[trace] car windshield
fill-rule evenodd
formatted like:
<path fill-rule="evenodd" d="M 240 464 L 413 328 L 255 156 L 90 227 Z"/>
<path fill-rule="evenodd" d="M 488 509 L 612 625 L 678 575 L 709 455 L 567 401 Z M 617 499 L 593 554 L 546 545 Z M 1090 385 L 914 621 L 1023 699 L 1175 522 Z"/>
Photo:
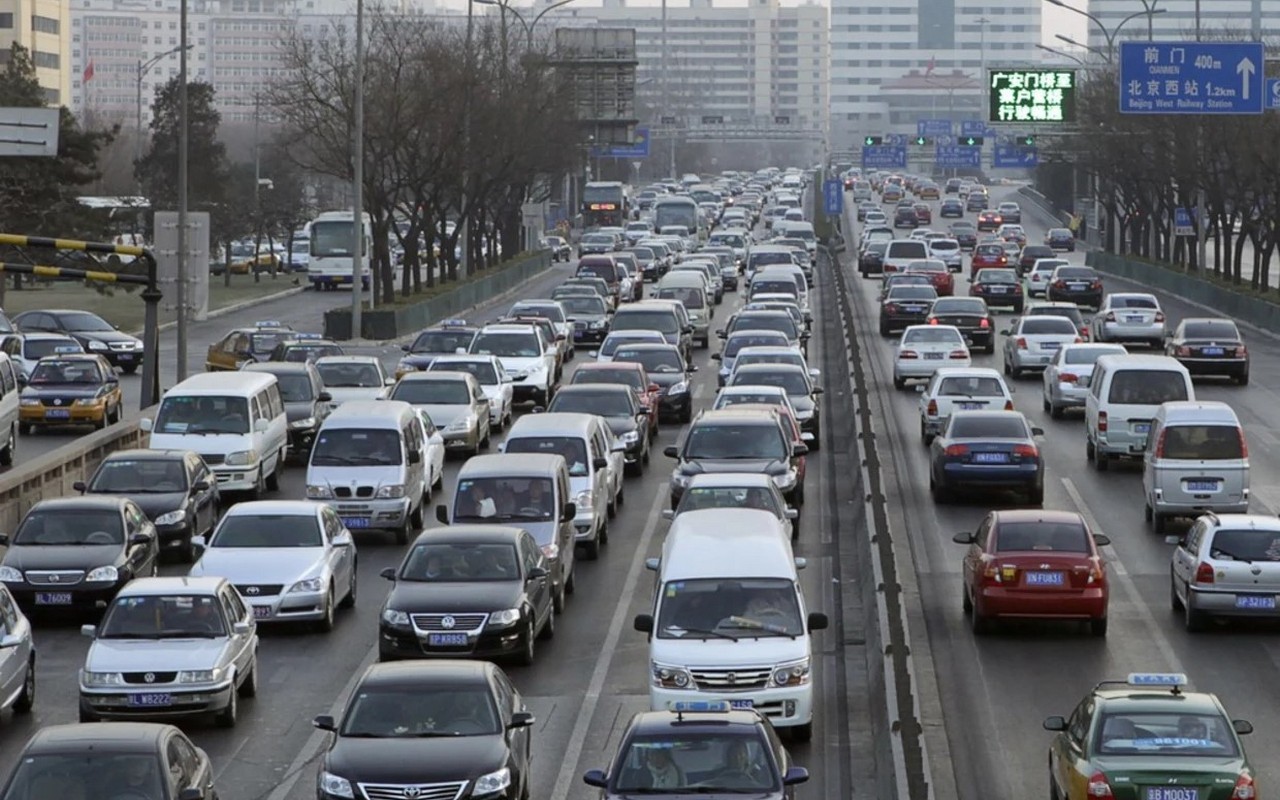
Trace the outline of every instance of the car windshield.
<path fill-rule="evenodd" d="M 508 438 L 505 444 L 504 453 L 530 453 L 554 455 L 561 455 L 568 466 L 570 475 L 574 477 L 582 477 L 590 474 L 585 443 L 581 438 L 561 436 L 527 436 L 529 437 Z"/>
<path fill-rule="evenodd" d="M 679 330 L 679 325 L 675 311 L 666 310 L 638 310 L 629 309 L 615 315 L 611 327 L 613 331 L 626 330 L 655 330 L 665 335 L 676 334 Z"/>
<path fill-rule="evenodd" d="M 738 386 L 742 385 L 757 386 L 774 386 L 784 389 L 791 398 L 808 396 L 811 390 L 806 374 L 800 371 L 792 369 L 778 369 L 744 370 L 738 369 L 733 375 L 731 385 Z"/>
<path fill-rule="evenodd" d="M 909 345 L 934 344 L 963 345 L 963 338 L 959 332 L 953 328 L 929 326 L 907 331 L 902 338 L 901 343 L 904 347 Z"/>
<path fill-rule="evenodd" d="M 585 234 L 580 241 L 587 244 L 604 244 L 613 245 L 615 240 L 611 234 L 601 234 L 594 233 L 590 234 Z"/>
<path fill-rule="evenodd" d="M 475 377 L 478 383 L 483 386 L 493 386 L 501 383 L 501 378 L 491 362 L 486 360 L 447 360 L 433 362 L 427 370 L 429 372 L 442 372 L 442 371 L 467 373 Z"/>
<path fill-rule="evenodd" d="M 1240 335 L 1234 323 L 1227 321 L 1203 321 L 1201 322 L 1188 322 L 1184 324 L 1183 336 L 1187 339 L 1209 339 L 1239 341 Z"/>
<path fill-rule="evenodd" d="M 1223 460 L 1239 460 L 1244 458 L 1244 437 L 1241 429 L 1233 425 L 1194 424 L 1166 426 L 1163 432 L 1163 457 L 1169 459 L 1183 459 L 1200 461 Z"/>
<path fill-rule="evenodd" d="M 418 545 L 411 551 L 397 577 L 402 580 L 421 582 L 477 582 L 514 581 L 520 578 L 518 555 L 515 547 L 507 543 L 451 543 L 446 541 Z"/>
<path fill-rule="evenodd" d="M 720 460 L 724 459 L 781 460 L 788 458 L 790 449 L 782 434 L 781 428 L 776 429 L 760 425 L 700 424 L 693 427 L 688 436 L 683 456 L 686 460 L 701 459 Z"/>
<path fill-rule="evenodd" d="M 722 356 L 731 358 L 736 356 L 744 348 L 756 346 L 788 346 L 788 341 L 785 335 L 778 332 L 759 333 L 754 332 L 742 335 L 736 334 L 728 338 Z"/>
<path fill-rule="evenodd" d="M 116 508 L 84 509 L 34 509 L 23 519 L 13 537 L 14 545 L 49 546 L 120 545 L 124 543 L 123 527 L 120 513 Z"/>
<path fill-rule="evenodd" d="M 577 277 L 597 277 L 609 282 L 617 281 L 617 273 L 615 264 L 588 263 L 579 267 Z"/>
<path fill-rule="evenodd" d="M 981 256 L 988 257 L 993 257 L 1002 255 L 1004 251 L 1003 247 L 996 245 L 981 245 L 976 248 L 976 253 Z"/>
<path fill-rule="evenodd" d="M 783 510 L 775 493 L 763 487 L 757 486 L 751 487 L 747 486 L 731 487 L 718 486 L 690 488 L 683 494 L 676 514 L 697 510 L 729 508 L 742 508 L 768 511 L 781 518 Z"/>
<path fill-rule="evenodd" d="M 791 349 L 764 352 L 752 352 L 742 353 L 735 363 L 735 367 L 744 367 L 754 364 L 784 364 L 804 367 L 805 363 L 803 355 Z"/>
<path fill-rule="evenodd" d="M 981 439 L 1028 439 L 1028 432 L 1025 424 L 1019 416 L 968 416 L 962 413 L 952 417 L 948 435 L 952 439 L 962 438 Z"/>
<path fill-rule="evenodd" d="M 1160 306 L 1154 297 L 1141 295 L 1111 295 L 1110 304 L 1112 308 L 1124 308 L 1158 310 Z M 1234 335 L 1235 331 L 1234 326 L 1229 323 L 1224 324 Z M 1188 330 L 1192 326 L 1188 325 Z"/>
<path fill-rule="evenodd" d="M 1076 335 L 1078 332 L 1073 321 L 1063 316 L 1053 316 L 1042 314 L 1037 316 L 1024 318 L 1020 328 L 1020 335 Z"/>
<path fill-rule="evenodd" d="M 398 430 L 341 428 L 323 428 L 313 447 L 310 462 L 312 466 L 388 466 L 401 464 L 403 460 L 400 434 Z"/>
<path fill-rule="evenodd" d="M 436 685 L 390 686 L 360 687 L 352 697 L 340 727 L 340 736 L 358 738 L 416 738 L 490 736 L 503 732 L 493 700 L 486 687 L 441 683 Z"/>
<path fill-rule="evenodd" d="M 101 464 L 88 486 L 89 493 L 112 494 L 174 493 L 187 491 L 187 471 L 182 458 L 110 458 Z"/>
<path fill-rule="evenodd" d="M 1183 712 L 1145 712 L 1137 710 L 1131 712 L 1103 715 L 1098 725 L 1094 752 L 1103 755 L 1163 755 L 1179 758 L 1187 756 L 1209 756 L 1224 757 L 1237 755 L 1237 745 L 1228 720 L 1224 716 Z"/>
<path fill-rule="evenodd" d="M 569 316 L 604 316 L 606 312 L 606 305 L 601 297 L 594 295 L 572 295 L 563 297 L 560 301 Z"/>
<path fill-rule="evenodd" d="M 564 322 L 564 317 L 563 309 L 558 302 L 555 306 L 540 304 L 516 304 L 511 311 L 512 316 L 537 317 L 556 322 Z"/>
<path fill-rule="evenodd" d="M 934 239 L 930 241 L 930 250 L 938 252 L 953 252 L 959 250 L 959 243 L 954 240 L 938 239 Z"/>
<path fill-rule="evenodd" d="M 117 596 L 107 612 L 99 629 L 99 637 L 106 639 L 157 639 L 220 638 L 228 633 L 219 599 L 213 595 L 140 595 Z"/>
<path fill-rule="evenodd" d="M 40 753 L 24 756 L 18 760 L 3 800 L 43 800 L 48 797 L 66 800 L 95 797 L 161 798 L 166 796 L 168 780 L 161 781 L 161 766 L 156 754 L 103 752 L 91 749 L 87 745 L 78 753 Z M 112 787 L 104 793 L 104 786 Z"/>
<path fill-rule="evenodd" d="M 276 374 L 282 400 L 287 403 L 294 402 L 309 402 L 315 399 L 311 378 L 304 374 Z"/>
<path fill-rule="evenodd" d="M 81 345 L 73 339 L 67 338 L 48 338 L 32 339 L 28 338 L 23 343 L 23 354 L 25 358 L 37 360 L 52 355 L 69 352 L 83 352 Z"/>
<path fill-rule="evenodd" d="M 278 345 L 282 342 L 287 340 L 292 334 L 289 332 L 281 332 L 279 333 L 256 333 L 251 335 L 251 343 L 250 348 L 253 353 L 269 353 Z"/>
<path fill-rule="evenodd" d="M 369 363 L 343 363 L 322 363 L 316 365 L 326 388 L 371 388 L 384 386 L 384 379 L 376 365 Z"/>
<path fill-rule="evenodd" d="M 662 287 L 657 292 L 657 299 L 667 299 L 681 302 L 688 309 L 702 309 L 706 307 L 706 296 L 703 290 L 691 287 Z"/>
<path fill-rule="evenodd" d="M 1075 520 L 1062 522 L 1045 521 L 1025 522 L 1000 522 L 996 538 L 996 552 L 1058 552 L 1087 554 L 1091 552 L 1088 539 L 1088 532 L 1080 522 Z"/>
<path fill-rule="evenodd" d="M 302 363 L 315 360 L 321 357 L 343 354 L 341 348 L 336 345 L 297 344 L 286 347 L 282 360 L 293 363 Z"/>
<path fill-rule="evenodd" d="M 797 637 L 804 633 L 795 585 L 784 579 L 759 579 L 734 577 L 672 581 L 665 584 L 662 591 L 657 622 L 658 637 L 663 639 L 752 638 L 771 636 Z"/>
<path fill-rule="evenodd" d="M 95 385 L 102 382 L 102 376 L 97 364 L 92 361 L 79 361 L 45 358 L 38 362 L 31 374 L 28 383 L 32 385 L 73 383 Z"/>
<path fill-rule="evenodd" d="M 1006 393 L 1003 385 L 999 378 L 983 376 L 946 376 L 940 381 L 937 391 L 937 395 L 943 397 L 1004 397 Z"/>
<path fill-rule="evenodd" d="M 959 298 L 941 298 L 933 304 L 932 311 L 933 315 L 946 314 L 973 314 L 982 315 L 986 314 L 986 305 L 981 299 Z"/>
<path fill-rule="evenodd" d="M 628 393 L 623 391 L 591 390 L 584 391 L 574 390 L 557 393 L 548 409 L 549 412 L 583 413 L 618 417 L 631 416 L 636 410 Z"/>
<path fill-rule="evenodd" d="M 466 350 L 470 345 L 475 336 L 475 331 L 463 331 L 437 330 L 424 332 L 417 337 L 410 348 L 410 353 L 421 354 L 449 354 L 456 353 L 459 349 Z"/>
<path fill-rule="evenodd" d="M 646 390 L 648 385 L 647 376 L 633 369 L 579 369 L 572 374 L 571 385 L 578 385 L 598 383 L 603 384 L 620 384 L 628 386 L 640 391 Z"/>
<path fill-rule="evenodd" d="M 787 402 L 785 392 L 768 392 L 764 391 L 754 392 L 746 392 L 738 391 L 732 392 L 722 391 L 717 397 L 714 408 L 718 409 L 743 404 L 750 404 L 779 405 Z"/>
<path fill-rule="evenodd" d="M 188 396 L 177 395 L 164 397 L 152 428 L 158 434 L 244 434 L 249 432 L 249 415 L 247 398 L 232 396 Z"/>
<path fill-rule="evenodd" d="M 780 788 L 772 758 L 765 747 L 763 737 L 717 732 L 674 732 L 658 735 L 633 737 L 617 764 L 613 793 L 629 795 L 642 794 L 759 794 L 771 792 Z"/>
<path fill-rule="evenodd" d="M 257 513 L 253 514 L 236 514 L 225 516 L 213 535 L 209 548 L 318 548 L 323 546 L 320 524 L 314 514 L 276 514 Z"/>
<path fill-rule="evenodd" d="M 771 279 L 767 280 L 757 279 L 751 282 L 750 290 L 752 295 L 763 294 L 784 294 L 794 296 L 798 296 L 798 290 L 794 281 L 790 279 Z"/>
<path fill-rule="evenodd" d="M 474 478 L 459 481 L 454 503 L 454 522 L 477 521 L 501 522 L 518 520 L 534 522 L 549 521 L 555 518 L 555 499 L 551 480 L 544 478 Z M 511 449 L 513 442 L 508 442 L 507 452 L 518 452 Z"/>
<path fill-rule="evenodd" d="M 492 355 L 500 357 L 533 358 L 540 356 L 542 352 L 537 335 L 533 333 L 515 332 L 482 332 L 474 339 L 469 352 L 485 355 Z"/>
<path fill-rule="evenodd" d="M 769 316 L 741 314 L 733 323 L 733 330 L 773 330 L 784 334 L 790 340 L 798 337 L 796 325 L 789 315 Z"/>
<path fill-rule="evenodd" d="M 615 352 L 614 360 L 625 363 L 640 363 L 648 373 L 680 373 L 685 371 L 684 364 L 679 352 L 673 349 L 648 350 L 620 347 Z"/>
<path fill-rule="evenodd" d="M 99 316 L 84 312 L 68 314 L 63 314 L 59 316 L 62 328 L 69 331 L 82 332 L 109 332 L 117 329 Z"/>
<path fill-rule="evenodd" d="M 1181 372 L 1158 370 L 1127 369 L 1115 371 L 1108 398 L 1111 403 L 1146 405 L 1159 405 L 1166 402 L 1187 400 L 1187 384 Z"/>

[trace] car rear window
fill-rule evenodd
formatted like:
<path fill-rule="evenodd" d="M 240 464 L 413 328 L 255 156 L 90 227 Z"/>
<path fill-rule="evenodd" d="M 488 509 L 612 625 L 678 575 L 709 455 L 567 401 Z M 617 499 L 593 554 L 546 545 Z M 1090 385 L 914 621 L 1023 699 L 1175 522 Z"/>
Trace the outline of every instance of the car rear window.
<path fill-rule="evenodd" d="M 1238 330 L 1234 324 L 1228 321 L 1211 321 L 1205 322 L 1186 323 L 1184 330 L 1184 336 L 1188 339 L 1224 339 L 1239 340 Z"/>
<path fill-rule="evenodd" d="M 1122 349 L 1110 348 L 1095 348 L 1083 347 L 1081 348 L 1072 348 L 1068 350 L 1065 356 L 1066 363 L 1079 365 L 1088 364 L 1094 364 L 1101 355 L 1109 355 L 1122 354 L 1126 351 Z"/>
<path fill-rule="evenodd" d="M 1090 553 L 1088 535 L 1083 525 L 1077 521 L 1055 522 L 1038 521 L 1034 522 L 1003 522 L 999 524 L 996 537 L 996 552 L 1028 551 L 1080 553 Z"/>
<path fill-rule="evenodd" d="M 1179 425 L 1166 427 L 1163 433 L 1163 457 L 1173 459 L 1218 460 L 1232 460 L 1244 458 L 1242 433 L 1238 427 L 1230 425 Z"/>
<path fill-rule="evenodd" d="M 1052 334 L 1073 335 L 1077 333 L 1074 322 L 1064 317 L 1050 316 L 1025 317 L 1019 333 L 1026 335 L 1048 335 Z"/>
<path fill-rule="evenodd" d="M 948 344 L 953 343 L 959 345 L 964 341 L 958 331 L 950 327 L 936 326 L 923 326 L 916 329 L 907 331 L 902 340 L 903 344 L 922 344 L 926 343 L 937 344 Z"/>
<path fill-rule="evenodd" d="M 1016 416 L 971 416 L 957 415 L 952 421 L 949 434 L 950 438 L 1009 438 L 1024 439 L 1029 436 L 1024 422 Z"/>
<path fill-rule="evenodd" d="M 944 397 L 1004 397 L 1005 393 L 1004 388 L 1000 380 L 994 377 L 972 376 L 954 376 L 943 378 L 938 389 L 937 395 Z"/>
<path fill-rule="evenodd" d="M 998 245 L 982 245 L 978 247 L 976 252 L 980 255 L 985 256 L 998 256 L 1004 253 L 1003 247 Z"/>
<path fill-rule="evenodd" d="M 1154 298 L 1141 296 L 1112 296 L 1111 301 L 1112 307 L 1123 308 L 1146 309 L 1158 309 L 1158 304 Z M 1235 326 L 1231 326 L 1233 334 Z"/>
<path fill-rule="evenodd" d="M 1108 398 L 1110 402 L 1122 404 L 1157 405 L 1172 401 L 1183 401 L 1188 399 L 1186 381 L 1181 373 L 1167 370 L 1153 370 L 1129 369 L 1119 371 L 1114 374 Z"/>
<path fill-rule="evenodd" d="M 894 241 L 889 245 L 888 256 L 891 258 L 902 259 L 906 258 L 917 259 L 923 259 L 928 257 L 927 247 L 923 241 Z"/>
<path fill-rule="evenodd" d="M 1017 279 L 1016 275 L 1012 270 L 994 269 L 983 269 L 978 274 L 977 282 L 982 283 L 1016 283 Z"/>
<path fill-rule="evenodd" d="M 937 294 L 936 290 L 929 286 L 894 286 L 890 291 L 888 298 L 894 300 L 933 300 L 937 298 Z"/>
<path fill-rule="evenodd" d="M 1273 562 L 1280 561 L 1280 531 L 1260 529 L 1221 529 L 1214 534 L 1210 546 L 1210 557 L 1216 560 L 1256 561 Z"/>

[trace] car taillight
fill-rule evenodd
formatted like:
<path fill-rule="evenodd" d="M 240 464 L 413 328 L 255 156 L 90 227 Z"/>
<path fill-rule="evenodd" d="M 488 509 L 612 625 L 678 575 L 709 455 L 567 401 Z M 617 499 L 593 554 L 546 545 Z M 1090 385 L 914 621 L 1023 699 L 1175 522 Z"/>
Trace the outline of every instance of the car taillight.
<path fill-rule="evenodd" d="M 998 262 L 1002 266 L 1007 265 L 1008 261 L 1007 256 L 1000 256 Z"/>
<path fill-rule="evenodd" d="M 1165 444 L 1167 429 L 1162 429 L 1160 435 L 1157 440 L 1155 450 L 1155 458 L 1164 458 Z"/>
<path fill-rule="evenodd" d="M 937 318 L 932 317 L 928 320 L 928 324 L 933 325 L 937 325 L 940 323 L 939 322 Z"/>
<path fill-rule="evenodd" d="M 1091 288 L 1095 290 L 1099 290 L 1103 289 L 1101 281 L 1095 281 L 1091 284 Z"/>
<path fill-rule="evenodd" d="M 990 328 L 990 320 L 986 318 L 982 318 L 979 323 L 979 327 L 985 329 Z"/>
<path fill-rule="evenodd" d="M 1163 312 L 1156 312 L 1154 319 L 1155 322 L 1165 322 L 1165 316 Z"/>
<path fill-rule="evenodd" d="M 1180 356 L 1187 357 L 1191 355 L 1191 351 L 1190 347 L 1186 346 L 1179 346 L 1175 348 L 1174 356 Z"/>
<path fill-rule="evenodd" d="M 1090 777 L 1086 789 L 1086 796 L 1092 798 L 1113 798 L 1114 796 L 1108 781 L 1104 773 L 1100 771 L 1095 771 Z"/>
<path fill-rule="evenodd" d="M 1082 330 L 1081 335 L 1074 338 L 1074 343 L 1082 343 L 1086 341 L 1087 332 Z"/>
<path fill-rule="evenodd" d="M 1257 796 L 1254 780 L 1251 774 L 1246 771 L 1239 774 L 1236 780 L 1230 800 L 1254 800 Z"/>
<path fill-rule="evenodd" d="M 1200 562 L 1197 568 L 1195 576 L 1195 583 L 1214 584 L 1214 569 L 1208 562 Z"/>
<path fill-rule="evenodd" d="M 896 303 L 890 303 L 885 306 L 885 311 L 888 313 L 893 314 L 898 312 L 898 307 Z"/>
<path fill-rule="evenodd" d="M 1240 449 L 1241 453 L 1240 458 L 1248 458 L 1248 448 L 1243 427 L 1238 427 L 1237 432 L 1239 437 Z"/>
<path fill-rule="evenodd" d="M 1066 287 L 1066 282 L 1062 280 L 1054 281 L 1054 288 L 1065 289 Z"/>
<path fill-rule="evenodd" d="M 988 586 L 1003 583 L 1001 568 L 988 560 L 982 575 L 983 579 L 983 584 Z M 1011 569 L 1016 575 L 1016 570 Z"/>
<path fill-rule="evenodd" d="M 969 358 L 969 352 L 966 350 L 955 350 L 950 353 L 949 358 L 952 359 L 965 359 Z"/>
<path fill-rule="evenodd" d="M 938 412 L 938 408 L 937 401 L 931 399 L 928 403 L 926 409 L 926 414 L 929 416 L 937 416 Z"/>
<path fill-rule="evenodd" d="M 1108 429 L 1108 423 L 1107 412 L 1099 410 L 1097 418 L 1097 430 L 1100 432 L 1106 432 Z"/>
<path fill-rule="evenodd" d="M 969 447 L 965 445 L 948 445 L 944 451 L 944 456 L 953 457 L 957 457 L 967 455 L 969 451 Z"/>
<path fill-rule="evenodd" d="M 918 352 L 907 350 L 903 350 L 899 355 L 899 359 L 918 359 L 919 357 Z"/>
<path fill-rule="evenodd" d="M 1247 350 L 1244 345 L 1240 345 L 1235 348 L 1235 357 L 1239 358 L 1243 358 L 1247 356 Z"/>
<path fill-rule="evenodd" d="M 1022 444 L 1014 445 L 1013 453 L 1017 456 L 1025 458 L 1033 458 L 1038 457 L 1038 450 L 1034 445 Z"/>
<path fill-rule="evenodd" d="M 1102 583 L 1105 579 L 1105 565 L 1096 557 L 1091 560 L 1087 581 L 1090 584 L 1095 584 Z"/>
<path fill-rule="evenodd" d="M 1028 344 L 1026 339 L 1021 337 L 1016 340 L 1016 345 L 1017 349 L 1023 350 L 1028 349 Z"/>
<path fill-rule="evenodd" d="M 1058 377 L 1059 382 L 1064 383 L 1071 383 L 1073 384 L 1078 382 L 1079 378 L 1076 374 L 1070 373 L 1060 373 Z"/>
<path fill-rule="evenodd" d="M 1006 400 L 1005 407 L 1004 405 L 1004 410 L 1009 411 L 1014 411 L 1014 406 L 1011 400 Z"/>

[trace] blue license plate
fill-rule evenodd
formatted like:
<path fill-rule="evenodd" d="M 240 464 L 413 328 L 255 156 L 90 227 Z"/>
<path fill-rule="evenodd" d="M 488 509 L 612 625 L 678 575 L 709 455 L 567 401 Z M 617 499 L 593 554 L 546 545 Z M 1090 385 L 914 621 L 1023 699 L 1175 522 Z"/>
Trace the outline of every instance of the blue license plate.
<path fill-rule="evenodd" d="M 1003 286 L 993 286 L 989 289 L 994 293 L 1005 293 L 1009 291 L 1009 287 Z"/>
<path fill-rule="evenodd" d="M 367 528 L 370 522 L 368 518 L 342 518 L 342 522 L 347 529 Z"/>
<path fill-rule="evenodd" d="M 134 360 L 134 354 L 130 353 L 119 353 L 116 357 L 121 361 L 130 361 Z"/>
<path fill-rule="evenodd" d="M 468 646 L 468 635 L 465 633 L 432 633 L 428 635 L 428 646 L 453 647 Z"/>
<path fill-rule="evenodd" d="M 736 699 L 734 700 L 730 700 L 730 708 L 737 710 L 751 710 L 754 706 L 753 700 L 747 699 Z"/>
<path fill-rule="evenodd" d="M 45 419 L 69 419 L 71 415 L 70 409 L 45 409 Z"/>
<path fill-rule="evenodd" d="M 1274 610 L 1276 607 L 1276 600 L 1274 596 L 1268 595 L 1241 595 L 1236 597 L 1236 607 L 1241 609 Z"/>
<path fill-rule="evenodd" d="M 149 693 L 145 694 L 133 694 L 129 695 L 129 705 L 136 707 L 164 707 L 172 705 L 173 701 L 171 695 L 166 693 Z"/>
<path fill-rule="evenodd" d="M 272 608 L 269 606 L 260 606 L 256 605 L 252 606 L 254 618 L 259 619 L 270 618 L 272 615 Z"/>
<path fill-rule="evenodd" d="M 943 353 L 931 352 L 925 352 L 925 360 L 941 360 L 943 357 Z"/>
<path fill-rule="evenodd" d="M 1055 351 L 1061 348 L 1061 343 L 1055 342 L 1040 342 L 1040 349 L 1045 350 Z"/>
<path fill-rule="evenodd" d="M 1009 454 L 1002 452 L 980 452 L 972 454 L 974 463 L 991 464 L 1001 464 L 1009 462 Z"/>
<path fill-rule="evenodd" d="M 983 403 L 963 402 L 956 405 L 961 410 L 979 410 L 985 407 Z"/>
<path fill-rule="evenodd" d="M 1198 788 L 1190 787 L 1164 786 L 1160 787 L 1146 787 L 1144 800 L 1198 800 Z"/>
<path fill-rule="evenodd" d="M 1085 284 L 1076 283 L 1074 284 L 1069 284 L 1068 286 L 1069 290 L 1074 291 L 1082 291 L 1087 288 Z"/>
<path fill-rule="evenodd" d="M 1225 354 L 1225 349 L 1217 347 L 1207 347 L 1202 349 L 1202 354 L 1209 356 L 1221 356 Z"/>
<path fill-rule="evenodd" d="M 1127 323 L 1142 323 L 1145 319 L 1140 315 L 1129 315 L 1124 318 Z"/>
<path fill-rule="evenodd" d="M 1136 423 L 1132 426 L 1135 433 L 1145 435 L 1149 432 L 1150 427 L 1149 423 Z"/>
<path fill-rule="evenodd" d="M 35 595 L 35 601 L 37 605 L 70 605 L 72 602 L 72 595 L 68 592 L 51 593 L 47 592 L 37 592 Z"/>
<path fill-rule="evenodd" d="M 1219 482 L 1215 480 L 1188 480 L 1185 485 L 1187 491 L 1196 492 L 1216 492 L 1219 488 Z"/>
<path fill-rule="evenodd" d="M 1025 573 L 1025 584 L 1031 586 L 1062 586 L 1065 582 L 1065 575 L 1061 572 L 1053 572 L 1034 571 Z"/>

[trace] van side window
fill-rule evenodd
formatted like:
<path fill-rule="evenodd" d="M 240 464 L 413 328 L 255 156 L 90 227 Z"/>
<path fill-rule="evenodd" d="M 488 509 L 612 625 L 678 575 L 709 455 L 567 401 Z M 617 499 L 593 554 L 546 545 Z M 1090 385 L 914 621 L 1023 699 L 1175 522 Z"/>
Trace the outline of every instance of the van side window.
<path fill-rule="evenodd" d="M 406 435 L 406 446 L 409 452 L 417 452 L 421 450 L 423 446 L 424 440 L 421 423 L 419 419 L 415 416 L 409 423 Z"/>
<path fill-rule="evenodd" d="M 251 404 L 251 408 L 252 420 L 263 419 L 267 418 L 265 407 L 265 399 L 262 393 L 252 397 Z M 252 430 L 252 421 L 251 428 Z"/>
<path fill-rule="evenodd" d="M 1101 386 L 1105 383 L 1107 374 L 1106 369 L 1100 368 L 1095 371 L 1091 380 L 1090 391 L 1093 396 L 1100 399 L 1101 395 Z"/>
<path fill-rule="evenodd" d="M 0 363 L 0 379 L 3 385 L 3 394 L 7 394 L 16 390 L 16 380 L 11 361 L 7 359 Z"/>
<path fill-rule="evenodd" d="M 274 419 L 284 414 L 284 408 L 278 385 L 272 385 L 267 390 L 267 396 L 270 406 L 270 418 Z"/>

